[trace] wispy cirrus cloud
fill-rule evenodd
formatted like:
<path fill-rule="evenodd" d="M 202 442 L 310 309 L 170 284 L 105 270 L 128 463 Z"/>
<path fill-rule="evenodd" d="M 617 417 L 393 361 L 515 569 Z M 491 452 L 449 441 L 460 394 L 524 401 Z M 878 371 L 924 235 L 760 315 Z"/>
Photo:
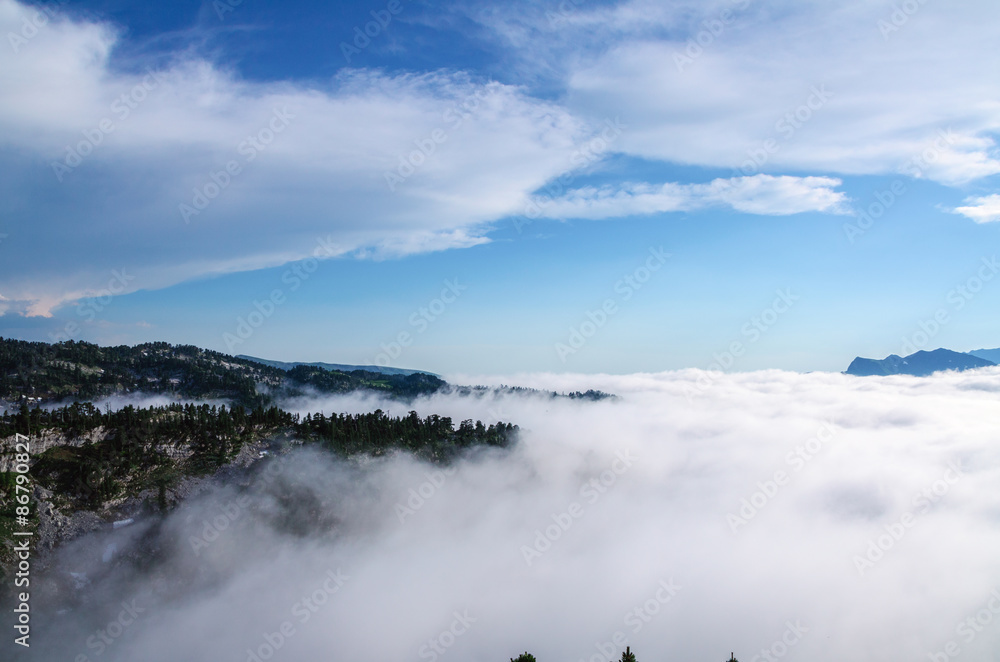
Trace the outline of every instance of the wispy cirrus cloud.
<path fill-rule="evenodd" d="M 847 199 L 845 193 L 834 190 L 842 183 L 839 179 L 827 177 L 755 176 L 718 179 L 702 184 L 667 183 L 663 184 L 631 183 L 616 186 L 586 187 L 573 190 L 556 199 L 536 197 L 535 206 L 544 217 L 598 219 L 669 212 L 691 211 L 715 207 L 728 207 L 739 212 L 756 215 L 788 215 L 807 212 L 846 213 Z"/>
<path fill-rule="evenodd" d="M 1000 55 L 989 47 L 1000 8 L 995 2 L 973 1 L 959 4 L 919 3 L 917 11 L 893 16 L 894 6 L 872 0 L 836 5 L 818 0 L 670 2 L 636 0 L 606 4 L 564 3 L 541 8 L 529 3 L 515 3 L 498 10 L 469 12 L 509 48 L 509 57 L 529 72 L 545 72 L 545 85 L 563 89 L 566 107 L 582 117 L 620 116 L 631 127 L 615 149 L 644 159 L 708 167 L 737 168 L 769 138 L 782 142 L 780 151 L 770 154 L 765 172 L 779 175 L 791 171 L 848 175 L 911 173 L 905 165 L 926 149 L 938 130 L 952 128 L 957 138 L 920 173 L 925 178 L 951 186 L 999 173 L 1000 85 L 993 74 L 1000 65 Z M 807 106 L 812 87 L 825 85 L 833 97 L 820 108 Z"/>

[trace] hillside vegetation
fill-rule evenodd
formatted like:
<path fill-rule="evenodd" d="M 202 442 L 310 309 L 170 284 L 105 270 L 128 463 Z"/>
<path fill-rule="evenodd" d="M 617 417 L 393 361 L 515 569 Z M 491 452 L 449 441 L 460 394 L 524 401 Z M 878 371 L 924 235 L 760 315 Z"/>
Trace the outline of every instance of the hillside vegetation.
<path fill-rule="evenodd" d="M 54 344 L 0 338 L 0 399 L 11 401 L 30 398 L 42 401 L 76 400 L 81 401 L 94 400 L 113 395 L 141 392 L 204 400 L 225 400 L 244 407 L 269 406 L 279 399 L 312 392 L 343 393 L 358 390 L 375 391 L 392 397 L 409 398 L 434 392 L 446 386 L 444 381 L 430 374 L 392 375 L 358 370 L 350 372 L 332 371 L 317 367 L 299 366 L 289 371 L 189 345 L 172 345 L 160 342 L 129 346 L 103 347 L 89 343 L 72 341 Z"/>

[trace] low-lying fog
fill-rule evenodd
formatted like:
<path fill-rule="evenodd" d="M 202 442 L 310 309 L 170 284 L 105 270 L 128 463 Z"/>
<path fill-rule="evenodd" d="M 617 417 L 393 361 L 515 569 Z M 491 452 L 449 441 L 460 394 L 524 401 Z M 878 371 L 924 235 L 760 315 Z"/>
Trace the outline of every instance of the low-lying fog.
<path fill-rule="evenodd" d="M 855 378 L 838 374 L 771 371 L 730 375 L 692 371 L 626 376 L 509 375 L 502 382 L 561 391 L 600 389 L 622 397 L 598 402 L 513 395 L 477 397 L 435 396 L 409 406 L 351 396 L 284 403 L 291 410 L 306 412 L 408 411 L 519 424 L 522 442 L 510 452 L 477 452 L 446 471 L 402 457 L 346 464 L 309 449 L 275 460 L 246 493 L 222 487 L 177 509 L 157 531 L 144 522 L 70 545 L 58 561 L 62 571 L 87 574 L 86 601 L 58 614 L 40 614 L 31 658 L 74 661 L 290 661 L 345 660 L 499 662 L 528 650 L 541 662 L 618 660 L 627 642 L 641 662 L 672 660 L 723 662 L 733 650 L 741 662 L 770 659 L 826 661 L 993 659 L 1000 639 L 1000 368 L 923 378 Z M 168 554 L 166 563 L 133 573 L 121 559 L 144 555 L 149 544 Z M 494 379 L 451 376 L 454 383 L 501 383 Z M 109 564 L 101 560 L 112 542 L 117 551 Z"/>

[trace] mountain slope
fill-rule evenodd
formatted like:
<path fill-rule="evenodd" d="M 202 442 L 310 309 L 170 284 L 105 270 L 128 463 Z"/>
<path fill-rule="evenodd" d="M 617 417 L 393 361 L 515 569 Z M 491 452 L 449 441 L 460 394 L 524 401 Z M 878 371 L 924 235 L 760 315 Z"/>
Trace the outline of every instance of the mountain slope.
<path fill-rule="evenodd" d="M 981 349 L 968 352 L 968 354 L 1000 365 L 1000 348 L 997 349 Z"/>
<path fill-rule="evenodd" d="M 890 375 L 903 374 L 917 376 L 926 376 L 938 371 L 953 370 L 961 371 L 996 365 L 995 362 L 972 355 L 945 349 L 939 349 L 931 351 L 919 351 L 906 357 L 893 355 L 881 360 L 856 357 L 845 373 L 857 376 Z"/>
<path fill-rule="evenodd" d="M 349 372 L 359 370 L 390 375 L 400 375 L 405 376 L 418 373 L 439 376 L 426 371 L 369 365 L 334 364 L 320 362 L 285 362 L 265 359 L 244 355 L 237 355 L 236 358 L 254 362 L 287 371 L 299 366 L 316 367 L 330 371 Z"/>
<path fill-rule="evenodd" d="M 99 399 L 110 395 L 136 392 L 168 394 L 179 397 L 204 400 L 229 400 L 232 404 L 251 408 L 270 405 L 283 397 L 300 395 L 306 392 L 339 393 L 362 389 L 405 398 L 432 393 L 448 385 L 441 378 L 425 373 L 403 375 L 359 370 L 345 372 L 301 365 L 287 370 L 189 345 L 171 345 L 162 341 L 134 346 L 101 347 L 90 343 L 70 341 L 56 344 L 23 341 L 0 338 L 0 399 L 11 401 L 29 398 L 45 401 Z"/>
<path fill-rule="evenodd" d="M 906 360 L 897 355 L 893 354 L 884 359 L 872 359 L 859 357 L 855 358 L 847 369 L 846 374 L 858 376 L 867 376 L 899 374 L 905 370 Z"/>

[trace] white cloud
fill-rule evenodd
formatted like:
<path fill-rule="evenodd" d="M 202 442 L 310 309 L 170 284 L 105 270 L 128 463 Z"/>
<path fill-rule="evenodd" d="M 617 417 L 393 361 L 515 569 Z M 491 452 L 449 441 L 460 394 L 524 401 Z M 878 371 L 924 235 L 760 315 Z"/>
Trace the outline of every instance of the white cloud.
<path fill-rule="evenodd" d="M 832 213 L 846 213 L 845 207 L 847 200 L 845 194 L 834 190 L 842 182 L 836 178 L 757 175 L 717 180 L 705 184 L 688 184 L 668 183 L 661 185 L 633 183 L 618 186 L 586 187 L 570 191 L 560 198 L 537 196 L 528 210 L 552 218 L 576 218 L 597 219 L 666 212 L 689 211 L 716 206 L 727 206 L 737 211 L 759 215 L 788 215 L 812 211 Z"/>
<path fill-rule="evenodd" d="M 448 628 L 457 609 L 478 620 L 448 645 L 441 661 L 508 659 L 527 649 L 541 660 L 588 660 L 620 630 L 639 659 L 721 660 L 731 651 L 747 661 L 780 639 L 789 620 L 809 628 L 786 656 L 822 662 L 925 658 L 956 638 L 955 625 L 980 611 L 1000 584 L 996 555 L 1000 506 L 1000 451 L 996 443 L 1000 368 L 931 377 L 858 378 L 830 373 L 797 374 L 775 371 L 726 375 L 695 370 L 626 376 L 532 375 L 469 378 L 466 383 L 518 383 L 563 391 L 598 388 L 620 394 L 620 401 L 587 403 L 514 396 L 471 398 L 439 396 L 409 404 L 342 397 L 297 404 L 305 411 L 367 411 L 375 405 L 404 417 L 411 407 L 423 415 L 515 421 L 523 430 L 522 444 L 510 454 L 485 454 L 463 461 L 451 477 L 401 457 L 361 463 L 335 463 L 309 453 L 291 460 L 278 476 L 246 490 L 214 489 L 171 515 L 157 530 L 125 528 L 84 539 L 65 549 L 56 568 L 88 573 L 93 583 L 81 605 L 62 615 L 38 612 L 38 636 L 41 659 L 72 659 L 86 649 L 86 639 L 119 615 L 122 600 L 136 599 L 146 613 L 103 653 L 106 660 L 246 659 L 288 620 L 295 630 L 281 642 L 281 659 L 421 659 L 421 647 Z M 302 622 L 292 607 L 321 588 L 326 571 L 340 568 L 350 579 Z M 1000 641 L 1000 629 L 986 624 L 973 641 L 958 639 L 964 657 L 987 660 Z M 527 564 L 524 551 L 550 529 L 550 548 Z M 190 540 L 202 537 L 215 520 L 224 527 L 196 556 Z M 755 512 L 733 532 L 729 514 L 739 514 L 745 500 L 756 502 Z M 681 587 L 665 605 L 654 600 L 662 579 Z M 122 553 L 111 572 L 100 557 L 111 540 Z M 397 506 L 413 499 L 410 489 L 425 494 L 401 524 Z M 872 544 L 886 548 L 872 567 L 857 568 Z M 896 539 L 889 533 L 906 512 L 915 517 Z M 574 502 L 581 508 L 568 526 L 557 525 Z M 648 623 L 626 617 L 648 603 Z M 630 467 L 615 462 L 618 451 L 633 457 Z M 144 560 L 136 570 L 128 560 L 133 553 Z M 712 387 L 688 399 L 707 379 Z M 620 658 L 622 645 L 601 659 Z"/>
<path fill-rule="evenodd" d="M 0 48 L 0 141 L 6 148 L 0 155 L 6 215 L 14 227 L 6 241 L 5 273 L 0 292 L 9 299 L 33 301 L 32 311 L 42 315 L 63 302 L 100 293 L 116 268 L 135 275 L 124 291 L 159 288 L 200 276 L 273 266 L 312 255 L 320 238 L 336 249 L 323 255 L 369 254 L 388 255 L 466 247 L 484 242 L 488 224 L 523 206 L 529 192 L 569 167 L 571 153 L 591 132 L 557 105 L 531 98 L 514 86 L 474 81 L 460 72 L 392 76 L 365 70 L 345 71 L 325 85 L 249 82 L 206 61 L 185 59 L 162 71 L 130 73 L 113 69 L 109 59 L 117 41 L 113 28 L 53 17 L 17 49 Z M 10 0 L 0 0 L 0 35 L 18 31 L 33 11 Z M 228 162 L 240 169 L 236 174 L 225 172 Z M 44 253 L 24 248 L 45 245 Z"/>
<path fill-rule="evenodd" d="M 844 3 L 792 0 L 765 3 L 741 1 L 659 3 L 641 0 L 604 6 L 562 3 L 572 9 L 556 23 L 519 5 L 481 17 L 484 24 L 496 30 L 530 70 L 546 64 L 567 88 L 566 106 L 586 118 L 620 115 L 629 128 L 615 149 L 642 158 L 692 165 L 741 169 L 750 161 L 755 169 L 741 173 L 798 171 L 843 174 L 906 173 L 953 185 L 1000 172 L 996 136 L 1000 129 L 1000 83 L 993 74 L 1000 66 L 1000 53 L 990 47 L 1000 5 L 984 0 L 957 4 L 918 3 L 916 11 L 895 19 L 901 26 L 884 37 L 878 21 L 890 20 L 897 5 L 874 1 Z M 937 149 L 932 146 L 940 130 L 952 130 L 956 140 Z M 753 157 L 769 140 L 779 149 L 754 162 Z M 531 35 L 516 43 L 511 35 Z M 828 93 L 815 98 L 814 89 L 823 89 Z"/>
<path fill-rule="evenodd" d="M 960 214 L 965 216 L 980 224 L 1000 221 L 1000 194 L 994 194 L 986 196 L 970 198 L 966 200 L 966 205 L 954 209 L 954 213 Z"/>
<path fill-rule="evenodd" d="M 820 182 L 838 175 L 900 172 L 952 185 L 1000 172 L 995 136 L 1000 130 L 1000 85 L 993 74 L 1000 66 L 991 28 L 1000 18 L 996 3 L 925 4 L 886 40 L 877 25 L 892 9 L 873 1 L 843 6 L 822 2 L 634 2 L 596 7 L 575 2 L 546 8 L 511 5 L 467 12 L 492 30 L 515 65 L 515 78 L 533 85 L 542 71 L 559 93 L 536 99 L 522 86 L 483 82 L 455 70 L 409 76 L 356 70 L 316 84 L 248 81 L 207 61 L 184 56 L 152 77 L 112 66 L 118 29 L 90 21 L 51 17 L 29 39 L 0 47 L 0 210 L 10 225 L 1 295 L 11 302 L 3 310 L 46 314 L 58 305 L 102 292 L 114 269 L 136 274 L 125 291 L 160 288 L 203 276 L 275 266 L 311 255 L 320 239 L 336 250 L 324 254 L 385 256 L 466 247 L 487 241 L 491 222 L 522 212 L 540 186 L 575 168 L 571 156 L 613 116 L 627 127 L 613 145 L 615 152 L 657 161 L 727 168 L 752 177 L 728 191 L 705 191 L 686 183 L 581 189 L 546 213 L 596 218 L 722 204 L 753 215 L 841 210 L 842 195 Z M 728 8 L 732 19 L 681 72 L 673 58 Z M 183 220 L 179 205 L 193 206 L 232 160 L 242 169 L 204 211 Z M 11 0 L 0 0 L 0 35 L 19 34 L 37 11 Z M 262 151 L 248 145 L 287 109 L 289 124 Z M 58 181 L 53 166 L 77 148 L 92 151 Z"/>

